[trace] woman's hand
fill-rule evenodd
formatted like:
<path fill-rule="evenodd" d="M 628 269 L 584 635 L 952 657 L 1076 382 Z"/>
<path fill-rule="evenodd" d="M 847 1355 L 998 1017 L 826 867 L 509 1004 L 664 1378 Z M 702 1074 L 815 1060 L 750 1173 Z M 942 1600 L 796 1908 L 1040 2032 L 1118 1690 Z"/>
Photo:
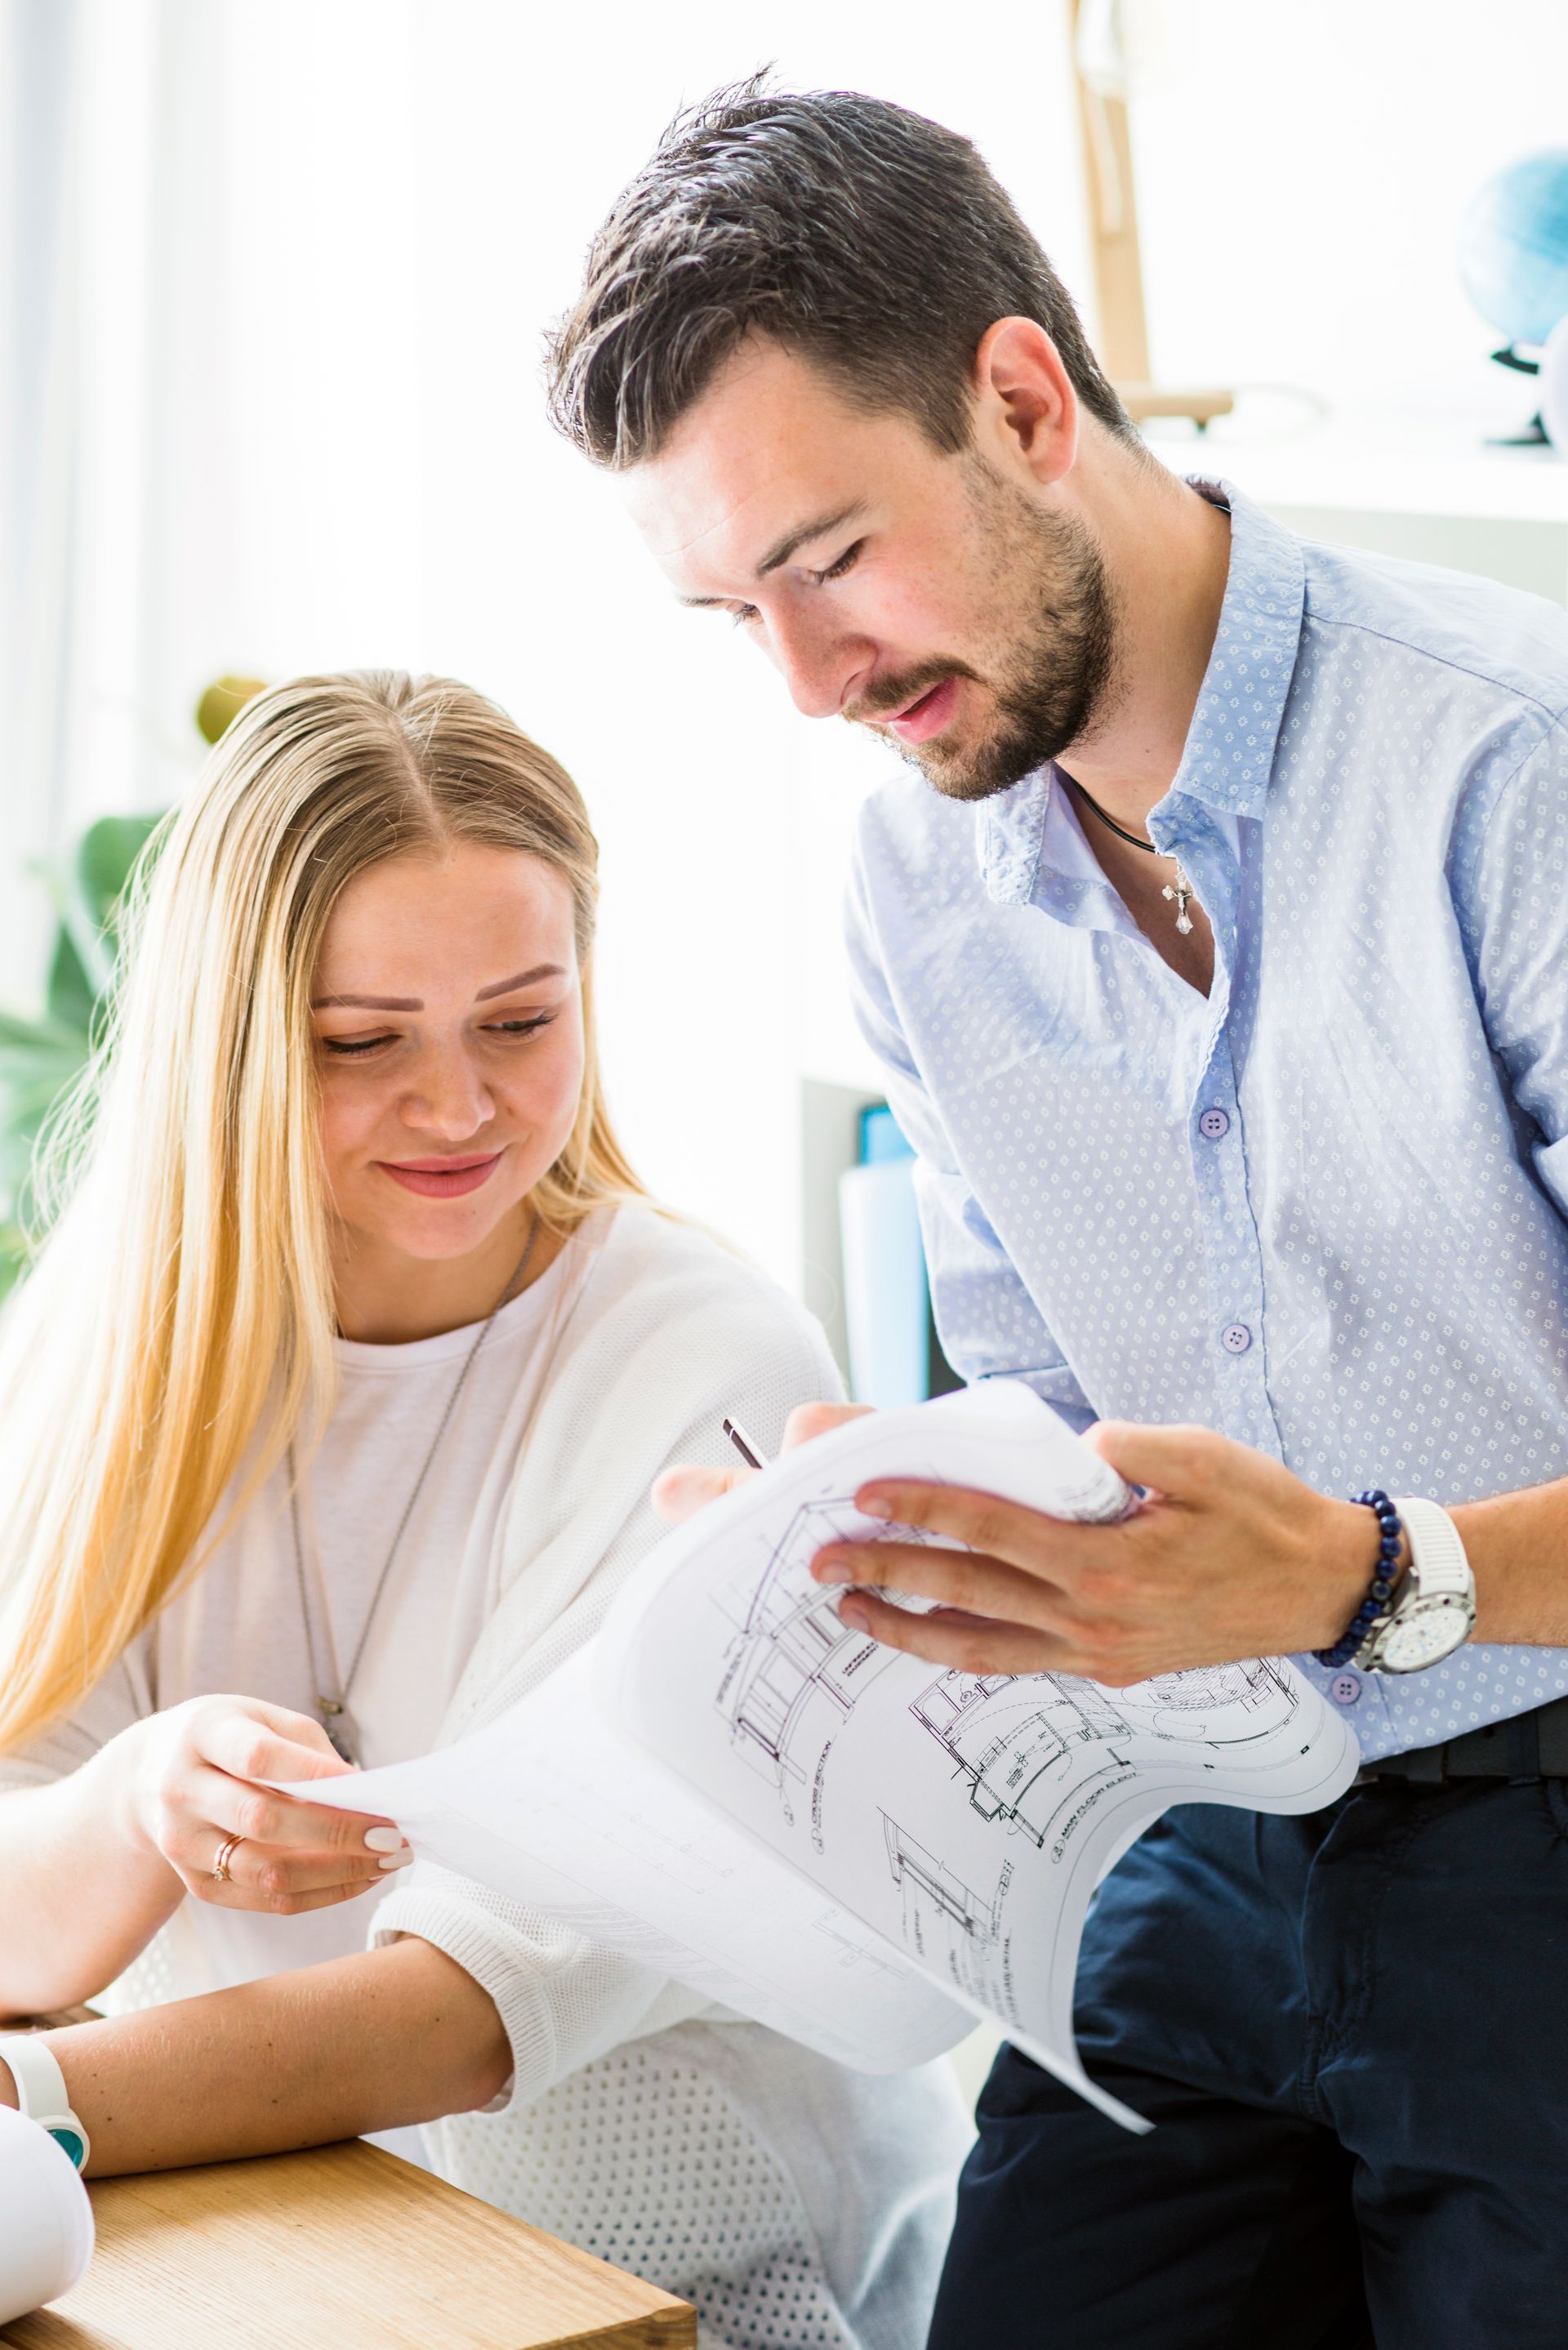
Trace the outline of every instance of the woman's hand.
<path fill-rule="evenodd" d="M 228 1908 L 292 1914 L 329 1907 L 362 1893 L 413 1857 L 399 1831 L 387 1820 L 308 1804 L 279 1794 L 258 1781 L 337 1777 L 350 1772 L 317 1723 L 293 1711 L 254 1699 L 215 1694 L 194 1699 L 139 1721 L 106 1745 L 90 1769 L 113 1789 L 116 1812 L 130 1843 L 161 1857 L 194 1898 Z M 213 1875 L 218 1854 L 230 1838 L 240 1839 L 228 1856 L 225 1882 Z"/>
<path fill-rule="evenodd" d="M 650 1497 L 656 1513 L 669 1523 L 681 1523 L 722 1494 L 749 1481 L 757 1471 L 742 1466 L 722 1468 L 683 1462 L 662 1472 L 653 1484 Z M 781 1449 L 786 1452 L 858 1417 L 866 1416 L 873 1407 L 814 1401 L 793 1409 L 786 1423 Z"/>

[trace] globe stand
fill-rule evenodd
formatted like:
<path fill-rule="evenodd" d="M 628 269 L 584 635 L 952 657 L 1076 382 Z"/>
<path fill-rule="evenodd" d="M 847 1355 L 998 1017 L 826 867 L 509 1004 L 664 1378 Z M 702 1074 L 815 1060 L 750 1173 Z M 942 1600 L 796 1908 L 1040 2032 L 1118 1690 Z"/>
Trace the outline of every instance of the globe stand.
<path fill-rule="evenodd" d="M 1485 445 L 1501 447 L 1529 447 L 1549 445 L 1550 437 L 1546 430 L 1542 412 L 1539 411 L 1517 433 L 1488 435 Z M 1493 362 L 1510 370 L 1532 377 L 1540 374 L 1540 361 L 1524 357 L 1511 341 L 1490 355 Z"/>

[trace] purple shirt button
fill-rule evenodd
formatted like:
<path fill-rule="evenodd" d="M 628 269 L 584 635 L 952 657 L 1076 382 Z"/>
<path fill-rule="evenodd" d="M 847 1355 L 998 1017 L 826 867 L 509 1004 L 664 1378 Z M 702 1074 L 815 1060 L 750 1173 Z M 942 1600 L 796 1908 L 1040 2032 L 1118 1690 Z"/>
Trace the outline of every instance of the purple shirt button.
<path fill-rule="evenodd" d="M 1231 1122 L 1226 1110 L 1216 1107 L 1204 1110 L 1199 1120 L 1199 1131 L 1207 1139 L 1213 1140 L 1220 1139 L 1228 1133 Z"/>
<path fill-rule="evenodd" d="M 1335 1676 L 1330 1686 L 1330 1694 L 1335 1702 L 1342 1705 L 1351 1705 L 1357 1701 L 1362 1691 L 1362 1679 L 1355 1672 L 1344 1671 Z"/>
<path fill-rule="evenodd" d="M 1252 1342 L 1252 1336 L 1249 1326 L 1237 1323 L 1227 1326 L 1222 1334 L 1222 1343 L 1225 1348 L 1233 1355 L 1241 1355 L 1249 1350 Z"/>

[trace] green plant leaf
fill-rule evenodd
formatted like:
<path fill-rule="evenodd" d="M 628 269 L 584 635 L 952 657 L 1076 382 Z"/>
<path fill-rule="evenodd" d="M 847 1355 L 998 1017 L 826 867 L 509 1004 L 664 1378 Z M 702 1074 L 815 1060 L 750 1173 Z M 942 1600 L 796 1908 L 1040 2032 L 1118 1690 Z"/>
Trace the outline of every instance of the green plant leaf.
<path fill-rule="evenodd" d="M 90 1033 L 97 1006 L 112 978 L 118 944 L 119 909 L 129 877 L 146 842 L 161 819 L 152 816 L 103 817 L 87 829 L 67 866 L 52 861 L 38 868 L 62 918 L 47 984 L 49 1016 Z"/>
<path fill-rule="evenodd" d="M 47 983 L 46 1000 L 50 1021 L 87 1035 L 89 1031 L 98 992 L 83 964 L 72 927 L 63 919 L 57 930 Z"/>
<path fill-rule="evenodd" d="M 36 1020 L 0 1011 L 0 1298 L 9 1290 L 26 1261 L 24 1224 L 36 1139 L 64 1088 L 78 1076 L 90 1050 L 99 1009 L 112 977 L 119 949 L 119 916 L 127 879 L 161 817 L 138 816 L 101 818 L 85 832 L 68 860 L 50 859 L 36 868 L 59 914 L 46 984 L 46 1017 Z"/>
<path fill-rule="evenodd" d="M 0 1222 L 0 1300 L 8 1295 L 26 1265 L 29 1253 L 26 1234 L 21 1226 L 13 1221 Z"/>
<path fill-rule="evenodd" d="M 62 910 L 62 920 L 91 997 L 88 1017 L 111 981 L 114 970 L 118 905 L 131 869 L 156 818 L 109 816 L 99 820 L 86 831 L 78 847 Z"/>
<path fill-rule="evenodd" d="M 0 1010 L 0 1066 L 12 1053 L 32 1055 L 52 1051 L 81 1053 L 85 1035 L 79 1024 L 30 1019 Z"/>
<path fill-rule="evenodd" d="M 111 816 L 98 820 L 83 834 L 75 860 L 76 883 L 80 900 L 98 933 L 114 931 L 119 903 L 137 858 L 161 818 L 154 816 Z"/>

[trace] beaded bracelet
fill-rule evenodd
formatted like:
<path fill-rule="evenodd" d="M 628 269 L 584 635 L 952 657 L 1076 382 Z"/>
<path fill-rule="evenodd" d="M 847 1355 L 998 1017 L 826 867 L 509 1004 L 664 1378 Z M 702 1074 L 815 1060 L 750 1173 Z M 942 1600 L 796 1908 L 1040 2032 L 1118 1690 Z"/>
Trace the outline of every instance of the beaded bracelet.
<path fill-rule="evenodd" d="M 1397 1564 L 1404 1536 L 1401 1519 L 1387 1493 L 1379 1489 L 1372 1489 L 1352 1497 L 1355 1504 L 1371 1508 L 1378 1520 L 1380 1536 L 1378 1561 L 1367 1593 L 1344 1635 L 1330 1648 L 1313 1652 L 1317 1662 L 1325 1667 L 1335 1668 L 1347 1662 L 1356 1654 L 1372 1627 L 1384 1614 L 1397 1580 Z"/>

